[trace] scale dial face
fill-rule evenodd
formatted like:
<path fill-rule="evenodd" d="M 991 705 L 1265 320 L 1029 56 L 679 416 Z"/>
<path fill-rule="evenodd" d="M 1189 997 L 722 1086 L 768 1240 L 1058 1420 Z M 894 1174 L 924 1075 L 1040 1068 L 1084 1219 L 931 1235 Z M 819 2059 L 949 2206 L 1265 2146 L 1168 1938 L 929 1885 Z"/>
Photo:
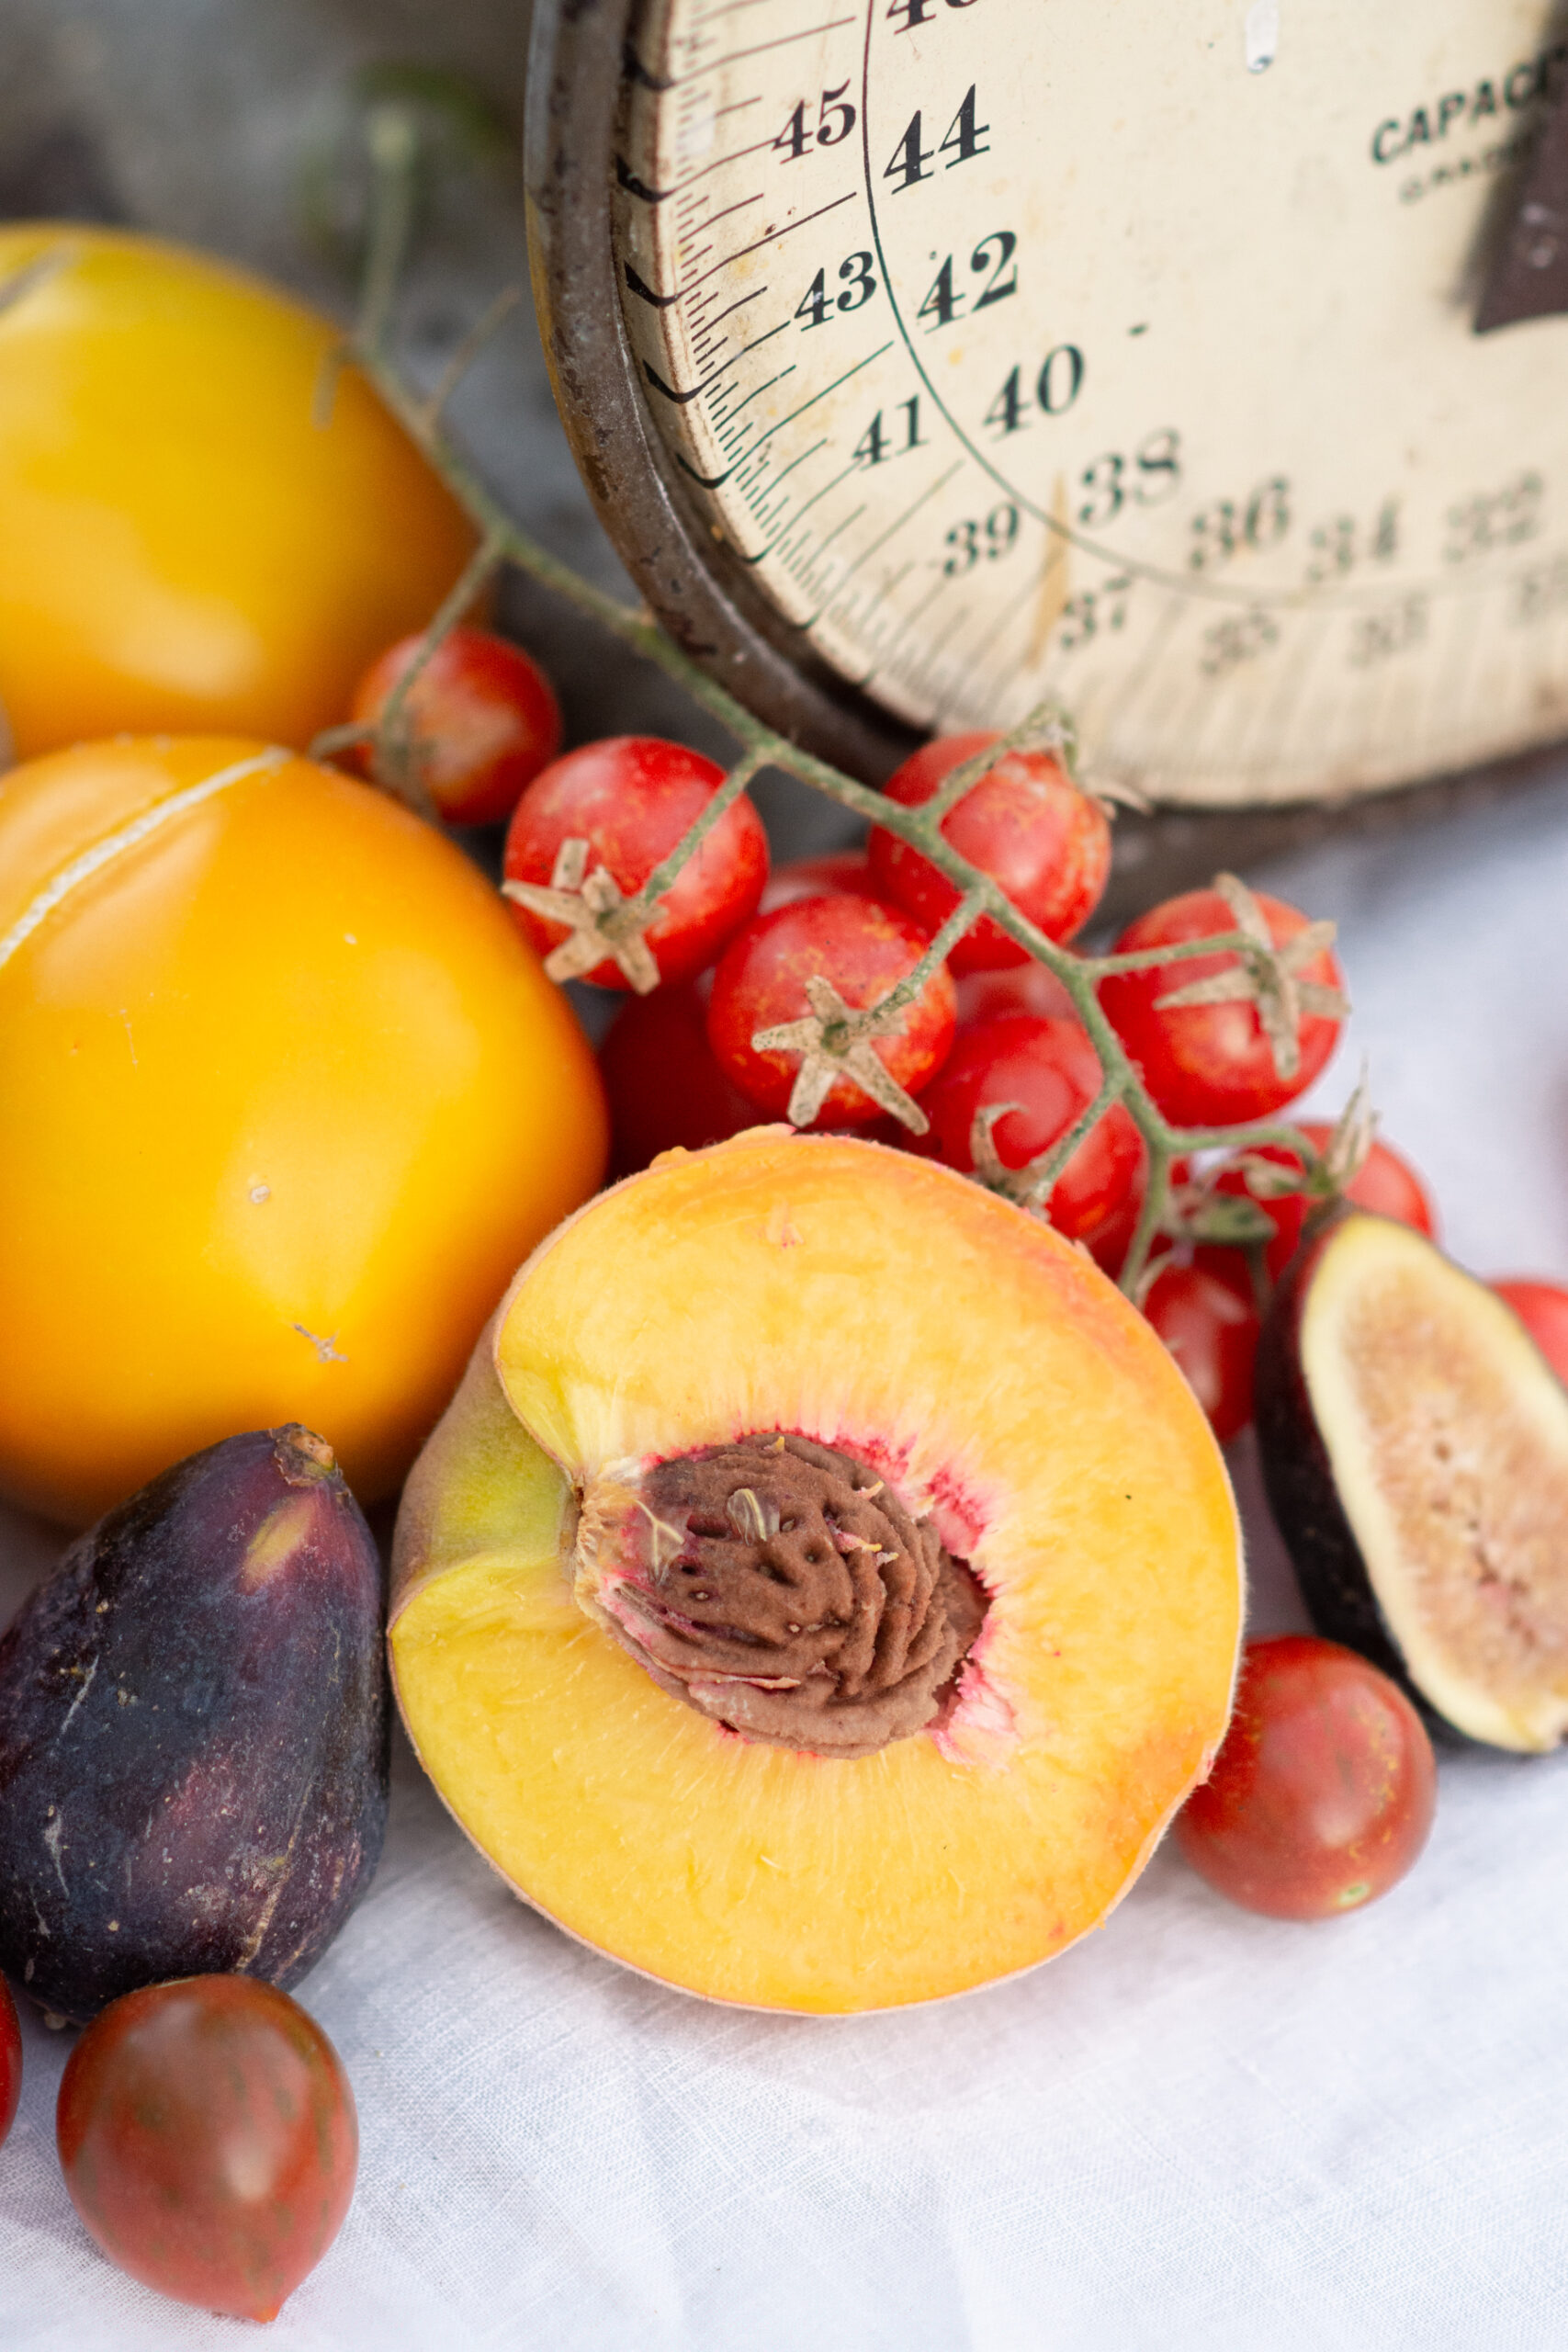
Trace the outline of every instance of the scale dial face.
<path fill-rule="evenodd" d="M 1485 258 L 1568 75 L 1562 11 L 1535 0 L 647 0 L 634 18 L 612 217 L 626 330 L 649 410 L 714 541 L 727 545 L 800 642 L 899 718 L 937 729 L 1010 725 L 1049 698 L 1075 718 L 1091 776 L 1168 801 L 1226 807 L 1347 795 L 1470 765 L 1568 734 L 1568 316 L 1547 316 L 1478 337 L 1472 326 Z"/>

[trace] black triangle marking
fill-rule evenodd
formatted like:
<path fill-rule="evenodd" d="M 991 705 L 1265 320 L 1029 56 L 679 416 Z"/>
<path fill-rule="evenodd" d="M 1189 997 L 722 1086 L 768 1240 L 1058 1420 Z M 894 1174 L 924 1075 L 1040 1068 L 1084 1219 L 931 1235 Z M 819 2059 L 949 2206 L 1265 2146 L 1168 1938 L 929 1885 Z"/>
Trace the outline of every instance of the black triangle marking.
<path fill-rule="evenodd" d="M 668 295 L 659 294 L 647 285 L 634 266 L 628 262 L 624 265 L 625 279 L 630 291 L 649 304 L 661 309 L 670 307 L 681 300 L 680 291 Z"/>

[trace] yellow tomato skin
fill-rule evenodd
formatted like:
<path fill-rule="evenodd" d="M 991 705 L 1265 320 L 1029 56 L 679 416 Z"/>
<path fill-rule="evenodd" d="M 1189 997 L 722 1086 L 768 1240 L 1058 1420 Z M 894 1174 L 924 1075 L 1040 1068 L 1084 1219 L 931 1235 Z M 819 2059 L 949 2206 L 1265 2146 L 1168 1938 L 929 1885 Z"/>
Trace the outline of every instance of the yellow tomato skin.
<path fill-rule="evenodd" d="M 357 675 L 388 643 L 427 621 L 471 551 L 474 534 L 459 508 L 364 379 L 350 370 L 338 379 L 328 422 L 315 415 L 325 357 L 341 337 L 331 322 L 234 267 L 143 237 L 77 226 L 26 223 L 0 231 L 0 695 L 20 758 L 122 729 L 251 732 L 303 749 L 317 730 L 344 717 Z"/>
<path fill-rule="evenodd" d="M 78 746 L 0 776 L 0 1491 L 67 1523 L 83 1524 L 183 1455 L 234 1431 L 298 1419 L 327 1436 L 362 1501 L 392 1489 L 455 1385 L 475 1338 L 519 1262 L 601 1180 L 607 1139 L 603 1093 L 586 1041 L 491 886 L 446 839 L 365 785 L 248 740 L 160 738 Z"/>

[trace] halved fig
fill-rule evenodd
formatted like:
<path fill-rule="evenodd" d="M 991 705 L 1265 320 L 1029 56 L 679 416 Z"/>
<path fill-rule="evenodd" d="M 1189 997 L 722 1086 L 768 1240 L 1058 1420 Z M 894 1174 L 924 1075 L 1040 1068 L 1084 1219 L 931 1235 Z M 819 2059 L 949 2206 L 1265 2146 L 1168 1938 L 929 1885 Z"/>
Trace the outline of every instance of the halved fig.
<path fill-rule="evenodd" d="M 769 1130 L 664 1159 L 580 1212 L 525 1266 L 409 1484 L 395 1544 L 391 1658 L 402 1713 L 421 1758 L 452 1812 L 516 1891 L 592 1945 L 652 1975 L 715 1999 L 799 2011 L 866 2010 L 950 1995 L 1055 1954 L 1105 1917 L 1212 1758 L 1227 1718 L 1240 1623 L 1239 1533 L 1222 1460 L 1192 1396 L 1149 1327 L 1085 1256 L 1026 1214 L 945 1169 L 869 1143 Z"/>
<path fill-rule="evenodd" d="M 1509 1307 L 1412 1227 L 1349 1208 L 1331 1216 L 1299 1252 L 1276 1298 L 1257 1357 L 1256 1419 L 1269 1497 L 1318 1631 L 1358 1650 L 1394 1677 L 1438 1720 L 1477 1741 L 1524 1753 L 1551 1749 L 1568 1734 L 1568 1395 Z"/>

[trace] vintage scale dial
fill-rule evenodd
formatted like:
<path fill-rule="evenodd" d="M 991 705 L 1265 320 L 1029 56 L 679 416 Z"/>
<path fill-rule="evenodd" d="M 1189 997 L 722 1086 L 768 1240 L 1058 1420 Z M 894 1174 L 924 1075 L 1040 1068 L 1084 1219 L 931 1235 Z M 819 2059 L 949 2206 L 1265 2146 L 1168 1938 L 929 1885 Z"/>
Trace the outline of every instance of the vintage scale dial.
<path fill-rule="evenodd" d="M 1227 807 L 1350 795 L 1470 765 L 1568 734 L 1568 319 L 1558 298 L 1568 225 L 1548 199 L 1568 119 L 1568 23 L 1540 0 L 644 0 L 637 6 L 547 8 L 538 33 L 529 175 L 558 389 L 589 476 L 651 600 L 705 657 L 776 706 L 787 673 L 805 682 L 785 720 L 870 765 L 879 730 L 1010 724 L 1048 696 L 1074 712 L 1093 773 L 1168 802 Z M 1478 334 L 1477 307 L 1522 234 L 1542 312 Z M 657 518 L 627 487 L 640 468 L 658 479 Z"/>

